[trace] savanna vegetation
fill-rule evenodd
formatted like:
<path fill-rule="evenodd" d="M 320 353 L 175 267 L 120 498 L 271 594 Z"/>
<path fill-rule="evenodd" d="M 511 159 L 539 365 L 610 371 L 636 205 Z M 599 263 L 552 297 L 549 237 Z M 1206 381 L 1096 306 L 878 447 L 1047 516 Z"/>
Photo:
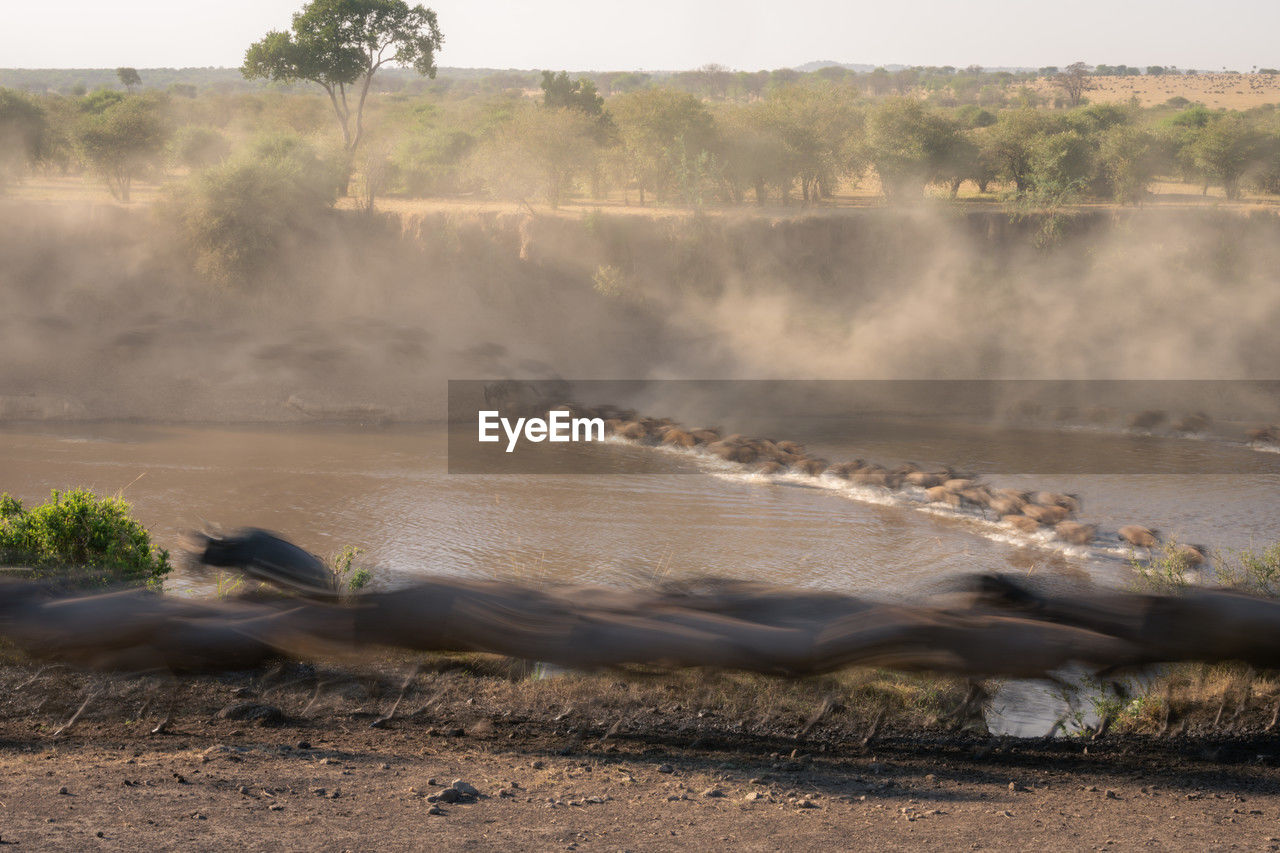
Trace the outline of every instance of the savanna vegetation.
<path fill-rule="evenodd" d="M 371 210 L 379 199 L 493 199 L 555 207 L 567 203 L 698 206 L 831 205 L 854 196 L 902 203 L 928 197 L 1039 205 L 1084 202 L 1145 203 L 1155 183 L 1183 183 L 1185 192 L 1260 199 L 1280 197 L 1280 113 L 1273 102 L 1244 110 L 1213 109 L 1177 96 L 1157 106 L 1089 101 L 1097 80 L 1164 80 L 1184 76 L 1176 68 L 1076 65 L 1019 72 L 933 67 L 854 69 L 832 64 L 809 71 L 738 72 L 715 66 L 673 74 L 437 71 L 436 57 L 446 42 L 433 11 L 394 0 L 315 0 L 296 15 L 292 25 L 248 46 L 240 72 L 118 68 L 110 76 L 81 72 L 32 72 L 4 77 L 22 87 L 0 89 L 0 189 L 27 178 L 84 178 L 128 202 L 135 181 L 174 186 L 172 195 L 196 206 L 185 219 L 208 217 L 214 195 L 246 191 L 250 208 L 290 185 L 300 167 L 295 159 L 259 155 L 284 148 L 313 153 L 336 178 L 336 194 L 302 192 L 298 204 L 323 207 L 349 196 L 351 205 Z"/>

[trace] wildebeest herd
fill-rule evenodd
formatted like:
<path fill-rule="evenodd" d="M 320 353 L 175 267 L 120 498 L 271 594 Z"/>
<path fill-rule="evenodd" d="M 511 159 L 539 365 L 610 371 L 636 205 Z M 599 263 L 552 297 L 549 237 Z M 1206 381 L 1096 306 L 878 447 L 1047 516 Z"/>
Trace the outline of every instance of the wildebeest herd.
<path fill-rule="evenodd" d="M 708 579 L 649 591 L 565 585 L 539 589 L 508 582 L 447 577 L 428 577 L 403 588 L 340 599 L 333 593 L 332 575 L 320 560 L 271 533 L 250 529 L 231 536 L 202 537 L 201 563 L 237 569 L 288 592 L 253 599 L 200 601 L 137 590 L 93 595 L 59 593 L 38 583 L 10 581 L 0 587 L 0 634 L 37 659 L 57 660 L 100 669 L 193 671 L 244 668 L 275 658 L 329 653 L 348 654 L 388 647 L 418 651 L 494 653 L 588 670 L 635 665 L 724 668 L 793 678 L 855 666 L 953 673 L 969 677 L 1050 678 L 1072 662 L 1096 672 L 1114 672 L 1164 661 L 1240 661 L 1261 669 L 1280 666 L 1280 602 L 1221 589 L 1195 589 L 1179 596 L 1100 591 L 1049 594 L 1010 576 L 974 574 L 964 581 L 963 597 L 913 604 L 889 603 L 831 592 L 793 589 L 740 581 Z"/>
<path fill-rule="evenodd" d="M 717 428 L 688 429 L 668 418 L 641 417 L 634 411 L 608 405 L 592 407 L 568 402 L 552 408 L 563 408 L 575 417 L 602 418 L 607 435 L 640 444 L 704 452 L 723 461 L 742 465 L 749 471 L 762 475 L 795 474 L 811 477 L 833 477 L 853 485 L 891 491 L 914 490 L 928 504 L 959 510 L 971 509 L 1025 535 L 1046 531 L 1065 544 L 1088 547 L 1100 538 L 1097 526 L 1076 520 L 1084 502 L 1079 495 L 1040 490 L 996 488 L 972 473 L 945 466 L 929 470 L 910 462 L 891 468 L 861 459 L 836 463 L 809 453 L 799 442 L 723 434 Z M 1178 565 L 1187 570 L 1200 567 L 1208 560 L 1208 547 L 1164 539 L 1156 529 L 1134 524 L 1122 526 L 1114 532 L 1114 541 L 1147 550 L 1148 556 L 1155 547 L 1166 546 Z"/>

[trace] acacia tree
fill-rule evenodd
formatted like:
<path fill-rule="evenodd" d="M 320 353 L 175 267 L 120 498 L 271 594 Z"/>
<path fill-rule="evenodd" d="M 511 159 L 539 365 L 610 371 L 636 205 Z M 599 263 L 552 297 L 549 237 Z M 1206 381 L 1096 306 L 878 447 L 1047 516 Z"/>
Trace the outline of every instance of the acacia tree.
<path fill-rule="evenodd" d="M 1241 116 L 1232 114 L 1216 117 L 1198 132 L 1191 144 L 1191 151 L 1196 167 L 1204 177 L 1206 190 L 1210 182 L 1222 185 L 1227 199 L 1234 200 L 1240 197 L 1242 179 L 1257 157 L 1259 136 Z"/>
<path fill-rule="evenodd" d="M 1055 75 L 1055 80 L 1065 91 L 1072 107 L 1078 106 L 1085 91 L 1090 88 L 1089 67 L 1083 62 L 1074 62 L 1063 71 Z"/>
<path fill-rule="evenodd" d="M 523 201 L 538 192 L 554 210 L 574 187 L 579 176 L 593 174 L 600 149 L 595 137 L 596 123 L 580 111 L 564 107 L 539 108 L 524 104 L 478 149 L 472 163 L 491 194 Z"/>
<path fill-rule="evenodd" d="M 168 131 L 164 118 L 155 102 L 142 96 L 123 96 L 113 92 L 106 92 L 116 97 L 88 97 L 81 103 L 82 115 L 75 132 L 75 140 L 83 160 L 103 178 L 113 196 L 124 202 L 129 202 L 132 183 L 135 178 L 155 165 L 164 148 Z"/>
<path fill-rule="evenodd" d="M 543 92 L 543 105 L 550 109 L 567 108 L 576 110 L 586 115 L 595 117 L 603 114 L 604 99 L 598 93 L 593 81 L 586 79 L 571 80 L 567 72 L 562 71 L 557 75 L 545 69 L 542 74 L 541 88 Z"/>
<path fill-rule="evenodd" d="M 915 98 L 893 97 L 878 103 L 867 116 L 866 156 L 878 173 L 886 200 L 894 201 L 923 197 L 925 185 L 937 180 L 950 178 L 950 163 L 957 158 L 956 149 L 962 138 L 957 124 Z"/>
<path fill-rule="evenodd" d="M 121 83 L 131 92 L 135 86 L 141 85 L 142 81 L 138 72 L 135 68 L 129 67 L 118 67 L 116 71 L 117 76 Z"/>
<path fill-rule="evenodd" d="M 688 180 L 692 174 L 689 167 L 705 163 L 715 146 L 716 136 L 714 120 L 704 104 L 696 96 L 664 88 L 653 88 L 618 96 L 609 102 L 618 127 L 628 172 L 639 188 L 641 205 L 645 204 L 645 192 L 651 190 L 661 195 L 671 196 L 678 188 L 682 179 Z"/>
<path fill-rule="evenodd" d="M 328 94 L 343 133 L 345 148 L 354 152 L 363 135 L 363 110 L 374 74 L 388 62 L 409 66 L 432 79 L 436 76 L 435 55 L 443 43 L 435 12 L 420 5 L 410 7 L 402 0 L 313 0 L 294 16 L 290 32 L 273 31 L 248 48 L 241 71 L 247 79 L 264 78 L 279 81 L 307 80 L 319 84 Z M 348 97 L 349 91 L 355 99 L 354 120 Z"/>
<path fill-rule="evenodd" d="M 861 174 L 863 165 L 858 156 L 863 118 L 855 103 L 855 96 L 850 88 L 826 85 L 798 85 L 775 88 L 752 112 L 759 127 L 781 142 L 783 154 L 779 167 L 786 170 L 787 176 L 780 186 L 784 204 L 793 178 L 798 178 L 804 205 L 815 203 L 823 196 L 829 197 L 837 180 L 847 174 Z"/>

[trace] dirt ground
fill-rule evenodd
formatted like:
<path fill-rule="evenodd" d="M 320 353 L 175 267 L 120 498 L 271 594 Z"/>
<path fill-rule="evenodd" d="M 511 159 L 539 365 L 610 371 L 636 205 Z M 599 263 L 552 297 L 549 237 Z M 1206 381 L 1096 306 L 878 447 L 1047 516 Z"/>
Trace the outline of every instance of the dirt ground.
<path fill-rule="evenodd" d="M 274 670 L 186 680 L 176 688 L 157 678 L 108 678 L 16 665 L 0 670 L 0 842 L 20 849 L 475 850 L 894 849 L 930 846 L 951 849 L 1280 849 L 1280 737 L 1242 729 L 1164 738 L 1120 734 L 1096 740 L 1001 741 L 979 733 L 957 733 L 905 711 L 871 739 L 864 713 L 828 702 L 805 721 L 803 702 L 827 689 L 820 685 L 789 704 L 765 689 L 756 701 L 660 681 L 626 684 L 603 677 L 530 682 L 446 671 L 417 676 L 389 722 L 373 726 L 394 705 L 405 673 L 392 667 L 374 677 L 292 665 Z M 150 734 L 166 695 L 176 696 L 176 713 L 163 734 Z M 59 737 L 53 733 L 90 694 L 95 697 L 75 725 Z"/>

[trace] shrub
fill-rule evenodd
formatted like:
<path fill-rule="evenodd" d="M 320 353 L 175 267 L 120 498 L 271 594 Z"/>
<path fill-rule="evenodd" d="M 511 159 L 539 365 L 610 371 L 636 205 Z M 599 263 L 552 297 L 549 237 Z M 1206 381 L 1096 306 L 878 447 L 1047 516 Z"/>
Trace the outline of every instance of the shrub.
<path fill-rule="evenodd" d="M 188 125 L 179 129 L 170 144 L 170 157 L 175 164 L 193 170 L 206 168 L 217 163 L 226 157 L 231 147 L 222 134 L 213 128 L 192 125 Z"/>
<path fill-rule="evenodd" d="M 148 531 L 129 515 L 130 505 L 119 497 L 98 497 L 87 490 L 76 489 L 63 492 L 54 489 L 49 502 L 26 510 L 20 501 L 6 494 L 0 496 L 0 564 L 30 566 L 38 577 L 59 576 L 78 586 L 100 586 L 121 584 L 158 586 L 171 569 L 168 552 L 153 546 Z"/>
<path fill-rule="evenodd" d="M 1215 568 L 1219 579 L 1227 585 L 1252 594 L 1274 597 L 1280 597 L 1280 543 L 1275 543 L 1260 553 L 1247 549 L 1234 553 L 1234 560 L 1229 560 L 1221 555 L 1215 555 Z"/>
<path fill-rule="evenodd" d="M 320 158 L 312 146 L 295 136 L 279 135 L 263 138 L 240 155 L 196 175 L 175 194 L 167 208 L 179 224 L 194 255 L 197 271 L 220 283 L 247 283 L 268 271 L 291 237 L 305 235 L 335 203 L 340 183 L 345 181 L 344 169 Z"/>
<path fill-rule="evenodd" d="M 372 579 L 372 574 L 369 569 L 356 566 L 356 559 L 364 552 L 360 548 L 348 545 L 330 558 L 330 568 L 333 573 L 333 581 L 334 589 L 340 593 L 354 593 L 368 585 Z"/>

